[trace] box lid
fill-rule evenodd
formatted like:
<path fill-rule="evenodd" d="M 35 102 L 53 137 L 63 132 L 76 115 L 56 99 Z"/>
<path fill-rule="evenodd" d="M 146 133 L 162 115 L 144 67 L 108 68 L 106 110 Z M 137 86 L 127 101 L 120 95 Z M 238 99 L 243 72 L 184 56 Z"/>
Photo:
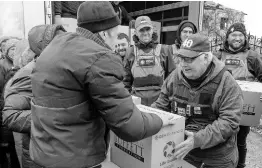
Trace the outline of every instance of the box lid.
<path fill-rule="evenodd" d="M 168 112 L 154 108 L 139 104 L 138 106 L 137 104 L 138 109 L 143 112 L 150 113 L 152 113 L 162 115 L 167 115 L 171 117 L 174 117 L 174 119 L 180 119 L 185 117 L 179 115 Z"/>
<path fill-rule="evenodd" d="M 242 81 L 236 80 L 243 92 L 244 91 L 254 92 L 258 92 L 262 93 L 262 83 L 256 82 L 246 81 Z"/>

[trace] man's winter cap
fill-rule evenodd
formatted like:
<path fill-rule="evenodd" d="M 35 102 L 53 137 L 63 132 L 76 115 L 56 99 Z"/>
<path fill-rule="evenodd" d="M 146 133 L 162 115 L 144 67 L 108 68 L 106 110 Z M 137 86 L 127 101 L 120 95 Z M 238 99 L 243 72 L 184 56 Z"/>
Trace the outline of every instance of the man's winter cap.
<path fill-rule="evenodd" d="M 116 14 L 111 3 L 107 1 L 86 1 L 81 4 L 78 9 L 77 16 L 77 23 L 78 27 L 81 27 L 86 29 L 92 32 L 93 33 L 95 33 L 109 29 L 117 26 L 120 25 L 120 21 L 117 14 Z"/>
<path fill-rule="evenodd" d="M 135 29 L 139 31 L 141 29 L 145 27 L 148 27 L 153 28 L 153 26 L 151 20 L 148 16 L 141 16 L 137 18 L 135 22 Z"/>
<path fill-rule="evenodd" d="M 226 36 L 226 38 L 228 38 L 229 34 L 234 32 L 237 31 L 241 32 L 245 37 L 246 35 L 246 29 L 244 24 L 242 23 L 235 23 L 231 25 L 228 30 Z"/>
<path fill-rule="evenodd" d="M 190 22 L 188 22 L 184 23 L 181 27 L 180 29 L 182 32 L 184 28 L 189 27 L 192 29 L 194 35 L 196 32 L 196 28 L 194 24 Z M 181 33 L 181 32 L 180 31 L 180 33 Z"/>
<path fill-rule="evenodd" d="M 211 49 L 208 37 L 197 33 L 198 34 L 193 34 L 186 39 L 182 44 L 180 50 L 178 51 L 178 55 L 182 57 L 187 57 L 192 58 L 196 57 L 202 52 L 210 52 L 211 50 Z"/>
<path fill-rule="evenodd" d="M 6 56 L 7 56 L 9 51 L 11 48 L 16 46 L 16 44 L 20 41 L 17 39 L 10 39 L 8 40 L 7 40 L 4 46 L 3 50 L 3 54 Z"/>

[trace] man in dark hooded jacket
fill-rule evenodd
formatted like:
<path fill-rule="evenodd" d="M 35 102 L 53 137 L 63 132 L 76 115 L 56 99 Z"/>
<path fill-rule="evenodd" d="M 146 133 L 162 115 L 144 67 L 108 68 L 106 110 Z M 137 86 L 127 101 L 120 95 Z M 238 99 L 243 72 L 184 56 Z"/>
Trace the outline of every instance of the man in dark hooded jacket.
<path fill-rule="evenodd" d="M 226 34 L 226 39 L 224 43 L 224 47 L 220 51 L 215 54 L 221 61 L 225 63 L 226 67 L 231 71 L 234 78 L 238 80 L 243 80 L 252 81 L 257 80 L 262 83 L 262 62 L 260 58 L 261 57 L 256 51 L 250 50 L 249 45 L 246 38 L 246 30 L 244 24 L 240 23 L 236 23 L 231 25 L 228 30 Z M 250 131 L 250 126 L 240 126 L 240 129 L 237 138 L 239 157 L 238 167 L 236 168 L 241 168 L 245 167 L 245 162 L 246 158 L 247 148 L 246 142 L 247 136 Z"/>
<path fill-rule="evenodd" d="M 173 55 L 174 61 L 176 65 L 178 64 L 177 53 L 180 48 L 181 45 L 185 40 L 187 38 L 191 35 L 197 33 L 197 28 L 194 24 L 194 23 L 187 20 L 183 21 L 179 24 L 177 31 L 177 39 L 175 40 L 175 44 L 172 45 L 173 51 Z"/>
<path fill-rule="evenodd" d="M 30 104 L 32 97 L 32 89 L 30 76 L 35 65 L 35 59 L 19 70 L 7 84 L 5 90 L 4 94 L 4 98 L 5 102 L 3 110 L 3 124 L 10 130 L 14 132 L 23 133 L 22 136 L 23 153 L 22 154 L 22 168 L 35 168 L 39 166 L 33 162 L 30 158 L 29 153 L 29 149 L 31 122 L 31 104 Z M 28 37 L 31 51 L 32 50 L 38 57 L 44 49 L 53 39 L 57 35 L 65 32 L 64 28 L 59 25 L 42 25 L 33 27 L 29 32 Z M 19 63 L 23 65 L 23 61 Z"/>
<path fill-rule="evenodd" d="M 161 87 L 165 78 L 175 69 L 175 66 L 172 57 L 172 47 L 167 45 L 158 44 L 157 39 L 157 34 L 154 32 L 152 23 L 150 18 L 146 16 L 141 16 L 136 19 L 135 24 L 135 34 L 133 38 L 135 45 L 127 50 L 126 57 L 125 62 L 124 60 L 125 74 L 124 83 L 126 88 L 134 95 L 140 97 L 142 101 L 142 104 L 150 106 L 158 97 L 160 93 Z"/>

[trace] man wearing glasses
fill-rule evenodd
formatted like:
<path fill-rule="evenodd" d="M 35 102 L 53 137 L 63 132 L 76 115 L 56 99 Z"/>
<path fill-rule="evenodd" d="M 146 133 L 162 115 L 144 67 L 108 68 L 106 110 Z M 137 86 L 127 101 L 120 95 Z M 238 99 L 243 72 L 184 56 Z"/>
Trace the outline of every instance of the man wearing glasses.
<path fill-rule="evenodd" d="M 242 91 L 233 77 L 225 68 L 225 65 L 212 55 L 208 38 L 199 34 L 193 34 L 183 42 L 178 53 L 180 64 L 176 70 L 171 73 L 164 83 L 159 98 L 152 105 L 152 107 L 171 112 L 186 117 L 186 140 L 176 146 L 174 156 L 178 159 L 183 159 L 197 167 L 208 167 L 231 168 L 235 168 L 237 164 L 238 156 L 236 137 L 239 127 L 241 111 L 243 107 L 243 98 Z"/>
<path fill-rule="evenodd" d="M 157 33 L 153 31 L 153 26 L 150 18 L 146 16 L 141 16 L 136 19 L 135 24 L 135 34 L 133 38 L 135 45 L 127 50 L 126 59 L 124 62 L 125 72 L 124 83 L 126 88 L 134 95 L 141 98 L 141 104 L 150 106 L 158 97 L 164 80 L 175 68 L 174 62 L 172 56 L 172 47 L 167 45 L 158 44 L 157 39 Z"/>

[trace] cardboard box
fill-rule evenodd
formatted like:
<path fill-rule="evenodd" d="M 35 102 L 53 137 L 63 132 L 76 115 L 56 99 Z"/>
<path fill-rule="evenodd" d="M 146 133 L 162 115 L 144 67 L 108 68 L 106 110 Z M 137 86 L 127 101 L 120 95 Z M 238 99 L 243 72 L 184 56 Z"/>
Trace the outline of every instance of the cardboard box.
<path fill-rule="evenodd" d="M 260 124 L 260 120 L 262 111 L 262 87 L 262 83 L 257 82 L 243 81 L 237 81 L 237 82 L 241 88 L 244 96 L 244 100 L 243 113 L 241 119 L 240 125 L 249 126 L 257 126 Z"/>
<path fill-rule="evenodd" d="M 120 167 L 109 161 L 105 161 L 101 163 L 102 168 L 120 168 Z"/>
<path fill-rule="evenodd" d="M 142 105 L 136 105 L 142 112 L 151 113 L 157 113 L 161 115 L 170 115 L 174 116 L 176 120 L 175 124 L 164 127 L 156 134 L 143 140 L 135 142 L 127 142 L 123 140 L 118 137 L 112 132 L 111 133 L 110 146 L 111 144 L 111 161 L 117 165 L 121 168 L 189 168 L 193 166 L 182 160 L 177 160 L 173 159 L 173 154 L 175 151 L 175 146 L 185 140 L 184 139 L 185 117 L 181 116 L 175 114 L 169 113 L 146 106 Z"/>
<path fill-rule="evenodd" d="M 141 98 L 140 97 L 132 96 L 133 103 L 136 105 L 142 104 L 141 103 Z"/>

